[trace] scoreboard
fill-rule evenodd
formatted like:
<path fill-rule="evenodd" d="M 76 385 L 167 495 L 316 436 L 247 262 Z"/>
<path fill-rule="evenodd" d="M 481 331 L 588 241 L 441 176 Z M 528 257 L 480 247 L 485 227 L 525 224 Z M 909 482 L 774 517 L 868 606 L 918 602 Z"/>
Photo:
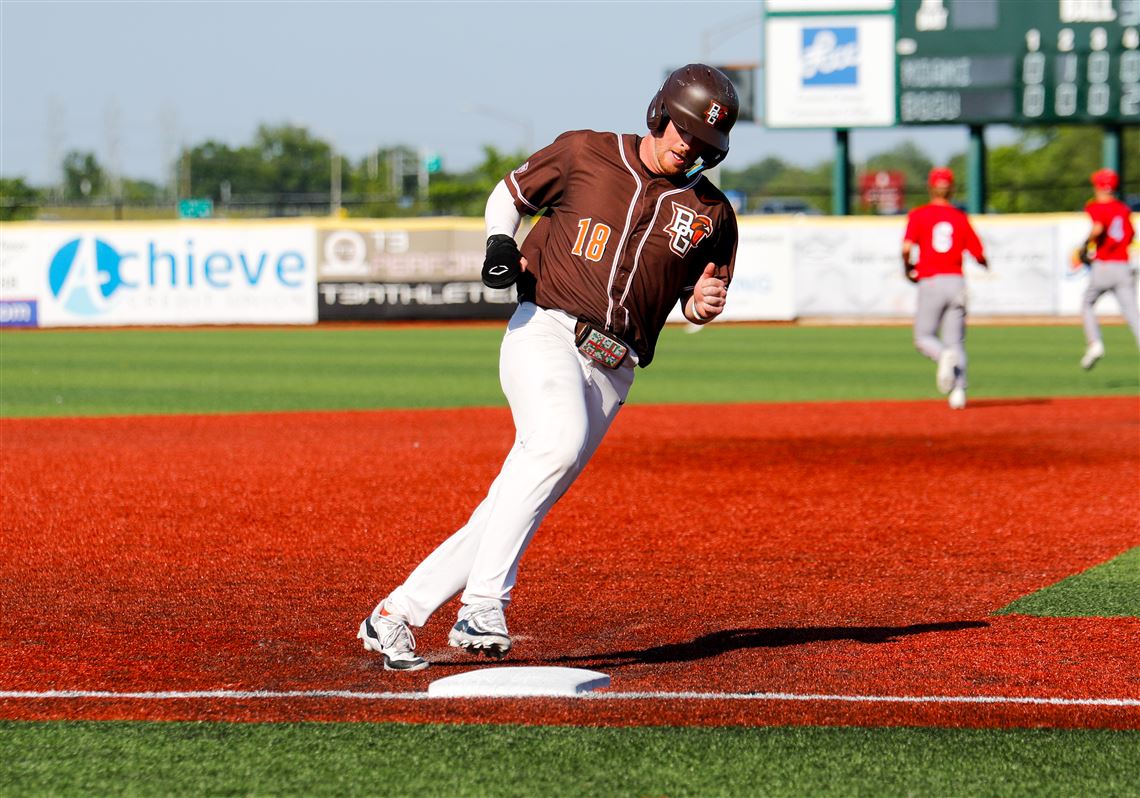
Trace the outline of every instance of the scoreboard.
<path fill-rule="evenodd" d="M 900 124 L 1003 124 L 1026 125 L 1067 123 L 1140 124 L 1140 0 L 896 0 L 896 87 L 897 119 Z"/>

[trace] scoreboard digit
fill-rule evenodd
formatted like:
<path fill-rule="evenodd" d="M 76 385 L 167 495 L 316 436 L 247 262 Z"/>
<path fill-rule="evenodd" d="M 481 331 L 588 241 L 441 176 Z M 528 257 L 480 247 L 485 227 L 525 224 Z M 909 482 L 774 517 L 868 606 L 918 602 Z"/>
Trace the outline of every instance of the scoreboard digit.
<path fill-rule="evenodd" d="M 900 124 L 975 124 L 1004 123 L 1020 125 L 1068 123 L 1124 124 L 1140 122 L 1140 0 L 896 0 L 896 90 Z"/>

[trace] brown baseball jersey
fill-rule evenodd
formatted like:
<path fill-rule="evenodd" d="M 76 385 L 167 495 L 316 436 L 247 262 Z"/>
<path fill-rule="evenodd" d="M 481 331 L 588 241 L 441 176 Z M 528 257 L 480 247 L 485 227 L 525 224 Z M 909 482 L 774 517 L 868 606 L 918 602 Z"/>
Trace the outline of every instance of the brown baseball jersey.
<path fill-rule="evenodd" d="M 521 251 L 528 262 L 528 271 L 518 283 L 520 301 L 532 301 L 543 308 L 558 309 L 588 321 L 622 339 L 634 349 L 643 368 L 652 360 L 658 336 L 675 302 L 687 300 L 708 262 L 717 265 L 717 276 L 729 283 L 732 277 L 738 237 L 735 214 L 725 196 L 704 176 L 668 178 L 651 173 L 638 156 L 640 136 L 582 130 L 564 133 L 504 178 L 519 212 L 527 216 L 546 210 L 522 244 Z"/>

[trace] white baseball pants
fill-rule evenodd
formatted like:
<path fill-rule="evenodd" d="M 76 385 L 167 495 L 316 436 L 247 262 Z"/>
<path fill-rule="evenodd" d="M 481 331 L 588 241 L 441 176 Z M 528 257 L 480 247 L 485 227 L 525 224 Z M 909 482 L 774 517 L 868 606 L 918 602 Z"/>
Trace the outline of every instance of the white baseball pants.
<path fill-rule="evenodd" d="M 516 430 L 515 441 L 497 477 L 467 523 L 436 548 L 382 604 L 415 626 L 422 626 L 435 611 L 462 590 L 462 603 L 508 602 L 516 580 L 519 561 L 545 515 L 570 486 L 596 450 L 628 394 L 634 378 L 633 352 L 618 369 L 607 369 L 578 353 L 574 340 L 576 318 L 560 311 L 543 309 L 531 303 L 520 303 L 509 322 L 500 350 L 500 382 L 510 406 Z"/>

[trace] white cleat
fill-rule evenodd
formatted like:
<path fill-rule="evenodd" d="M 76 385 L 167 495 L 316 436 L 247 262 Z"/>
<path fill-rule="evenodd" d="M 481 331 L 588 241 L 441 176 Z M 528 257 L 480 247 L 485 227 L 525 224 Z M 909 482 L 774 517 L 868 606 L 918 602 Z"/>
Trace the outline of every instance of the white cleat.
<path fill-rule="evenodd" d="M 950 409 L 957 410 L 964 409 L 966 405 L 966 393 L 964 389 L 960 387 L 955 387 L 949 394 L 948 402 Z"/>
<path fill-rule="evenodd" d="M 496 659 L 502 659 L 510 650 L 512 642 L 508 632 L 502 607 L 498 603 L 490 602 L 474 605 L 465 605 L 460 609 L 458 619 L 449 633 L 448 641 L 450 646 L 462 648 L 472 653 L 482 653 Z"/>
<path fill-rule="evenodd" d="M 365 649 L 383 655 L 385 670 L 400 671 L 413 671 L 427 668 L 429 664 L 427 660 L 415 654 L 415 640 L 407 623 L 395 617 L 375 613 L 362 620 L 357 637 L 362 640 Z"/>
<path fill-rule="evenodd" d="M 956 369 L 958 365 L 958 356 L 955 349 L 948 347 L 939 354 L 936 376 L 936 385 L 939 392 L 944 395 L 950 393 L 953 387 Z"/>
<path fill-rule="evenodd" d="M 1101 340 L 1096 340 L 1088 344 L 1080 363 L 1083 369 L 1089 370 L 1104 356 L 1105 352 L 1103 344 Z"/>

